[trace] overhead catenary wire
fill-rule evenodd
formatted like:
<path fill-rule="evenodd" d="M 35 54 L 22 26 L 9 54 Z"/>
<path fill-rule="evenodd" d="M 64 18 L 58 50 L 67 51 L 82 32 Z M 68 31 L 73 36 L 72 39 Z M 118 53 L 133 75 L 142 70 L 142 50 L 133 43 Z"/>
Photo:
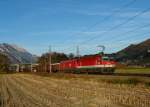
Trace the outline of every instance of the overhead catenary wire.
<path fill-rule="evenodd" d="M 116 42 L 117 40 L 117 43 L 122 43 L 126 41 L 131 41 L 129 40 L 134 41 L 131 39 L 136 39 L 134 38 L 139 39 L 140 38 L 141 39 L 145 39 L 143 40 L 150 39 L 150 37 L 148 36 L 150 33 L 150 31 L 140 33 L 139 35 L 139 33 L 137 34 L 132 35 L 132 36 L 128 34 L 139 31 L 142 31 L 140 30 L 146 28 L 150 27 L 150 24 L 146 24 L 141 26 L 128 31 L 117 35 L 114 35 L 117 37 L 121 35 L 127 35 L 127 34 L 130 36 L 122 36 L 122 38 L 113 39 L 113 37 L 109 42 L 113 43 L 111 42 Z M 101 42 L 104 44 L 107 43 L 108 45 L 108 41 L 101 40 L 105 42 Z"/>
<path fill-rule="evenodd" d="M 108 42 L 117 41 L 124 39 L 124 40 L 129 38 L 131 36 L 124 36 L 120 38 L 119 39 L 118 36 L 123 35 L 129 34 L 128 35 L 131 33 L 136 32 L 142 29 L 150 27 L 150 24 L 146 24 L 144 25 L 143 25 L 139 27 L 135 28 L 123 33 L 116 35 L 114 36 L 117 37 L 116 39 L 114 38 L 115 39 L 111 38 L 112 39 Z M 104 41 L 104 39 L 101 39 L 101 41 Z M 105 43 L 107 42 L 102 42 Z M 144 34 L 145 34 L 145 33 L 144 32 Z"/>
<path fill-rule="evenodd" d="M 96 39 L 101 35 L 103 35 L 109 32 L 117 29 L 128 23 L 132 21 L 136 18 L 149 11 L 150 9 L 150 8 L 148 8 L 144 9 L 143 11 L 141 11 L 135 15 L 126 20 L 119 24 L 110 28 L 110 29 L 104 32 L 103 32 L 100 34 L 93 37 L 78 44 L 78 45 L 82 44 L 80 45 L 85 45 L 87 43 Z M 70 48 L 71 47 L 67 48 L 70 49 Z"/>
<path fill-rule="evenodd" d="M 116 42 L 119 43 L 123 46 L 126 47 L 132 44 L 136 44 L 141 42 L 142 41 L 146 41 L 144 40 L 150 39 L 150 38 L 147 37 L 150 35 L 150 32 L 147 32 L 143 34 L 141 35 L 143 36 L 139 35 L 135 35 L 136 39 L 135 41 L 135 38 L 133 38 L 129 40 L 128 39 L 121 41 Z M 118 45 L 116 45 L 116 47 L 121 47 Z M 118 51 L 119 51 L 119 50 L 118 49 Z"/>
<path fill-rule="evenodd" d="M 99 36 L 107 33 L 114 30 L 119 28 L 128 23 L 131 21 L 132 21 L 139 16 L 149 11 L 150 11 L 150 8 L 146 8 L 146 9 L 133 16 L 121 23 L 115 26 L 114 26 L 107 31 L 104 32 L 99 35 L 96 36 L 82 42 L 79 44 L 84 44 L 95 39 Z"/>
<path fill-rule="evenodd" d="M 131 37 L 129 34 L 135 32 L 136 32 L 142 29 L 150 27 L 150 24 L 145 24 L 141 26 L 140 26 L 126 32 L 116 35 L 115 36 L 117 37 L 121 35 L 126 35 L 127 34 L 130 36 L 124 36 L 121 38 L 114 39 L 112 38 L 109 42 L 113 42 L 117 41 L 117 43 L 121 43 L 119 42 L 124 43 L 126 40 L 131 41 L 129 40 L 127 39 L 131 38 L 129 39 L 135 38 L 133 39 L 137 38 L 135 39 L 140 38 L 141 38 L 141 34 L 143 38 L 144 37 L 145 39 L 145 36 L 150 34 L 150 31 L 139 34 L 136 34 Z M 82 50 L 82 51 L 87 50 L 90 48 L 85 48 L 85 46 Z M 101 42 L 104 44 L 108 42 L 106 41 L 102 40 L 100 40 L 105 42 Z M 131 42 L 131 43 L 132 43 L 133 42 Z M 95 45 L 95 47 L 96 47 L 96 46 Z M 94 49 L 94 48 L 93 47 L 93 49 Z"/>
<path fill-rule="evenodd" d="M 109 46 L 111 46 L 111 48 L 117 48 L 120 47 L 120 45 L 122 46 L 125 46 L 126 47 L 127 45 L 129 45 L 129 44 L 134 44 L 140 41 L 139 40 L 143 39 L 144 40 L 150 39 L 150 38 L 146 37 L 150 35 L 150 31 L 149 32 L 146 32 L 141 34 L 136 34 L 133 38 L 130 38 L 130 40 L 129 39 L 123 40 L 123 41 L 117 41 L 117 44 L 120 43 L 120 45 L 110 44 L 109 45 L 107 44 L 109 48 Z M 95 47 L 96 47 L 96 45 L 93 45 L 93 46 L 90 45 L 88 48 L 86 48 L 84 47 L 84 48 L 82 47 L 82 55 L 83 53 L 86 53 L 90 51 L 93 52 L 93 50 L 97 49 Z M 137 39 L 135 40 L 135 38 Z M 141 36 L 141 35 L 143 35 Z M 118 51 L 120 51 L 118 50 Z M 134 40 L 133 39 L 134 39 Z M 94 51 L 95 52 L 95 51 Z"/>
<path fill-rule="evenodd" d="M 102 24 L 103 23 L 111 17 L 120 12 L 121 14 L 121 10 L 126 8 L 130 6 L 131 5 L 132 5 L 138 0 L 133 0 L 131 1 L 117 9 L 109 15 L 103 18 L 102 20 L 95 23 L 84 30 L 74 35 L 78 35 L 83 33 L 84 32 L 89 30 L 93 28 L 99 24 Z M 64 50 L 66 50 L 65 48 Z M 61 51 L 63 51 L 62 49 Z"/>
<path fill-rule="evenodd" d="M 111 17 L 120 12 L 121 12 L 121 10 L 126 8 L 131 5 L 135 3 L 137 0 L 133 0 L 128 3 L 124 5 L 118 9 L 117 9 L 109 15 L 105 17 L 100 21 L 99 21 L 92 25 L 88 27 L 84 30 L 78 33 L 82 33 L 93 28 L 99 24 L 102 24 L 103 23 Z"/>

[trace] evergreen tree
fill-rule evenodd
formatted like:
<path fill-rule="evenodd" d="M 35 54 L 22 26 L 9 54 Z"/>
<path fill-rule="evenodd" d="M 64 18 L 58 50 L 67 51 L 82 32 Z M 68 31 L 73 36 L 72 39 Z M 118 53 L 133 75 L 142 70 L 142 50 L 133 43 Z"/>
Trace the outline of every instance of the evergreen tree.
<path fill-rule="evenodd" d="M 9 71 L 9 67 L 10 61 L 6 55 L 0 54 L 0 71 L 3 72 L 8 72 Z"/>

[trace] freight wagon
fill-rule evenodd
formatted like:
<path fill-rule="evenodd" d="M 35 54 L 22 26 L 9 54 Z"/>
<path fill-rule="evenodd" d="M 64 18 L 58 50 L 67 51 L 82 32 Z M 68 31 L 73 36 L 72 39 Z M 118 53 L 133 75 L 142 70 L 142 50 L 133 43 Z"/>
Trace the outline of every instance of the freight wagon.
<path fill-rule="evenodd" d="M 61 63 L 52 64 L 52 71 L 55 72 L 60 72 L 75 73 L 113 73 L 115 69 L 115 61 L 111 60 L 109 57 L 100 55 L 89 55 L 91 56 L 86 56 L 74 59 L 63 61 L 59 62 Z"/>

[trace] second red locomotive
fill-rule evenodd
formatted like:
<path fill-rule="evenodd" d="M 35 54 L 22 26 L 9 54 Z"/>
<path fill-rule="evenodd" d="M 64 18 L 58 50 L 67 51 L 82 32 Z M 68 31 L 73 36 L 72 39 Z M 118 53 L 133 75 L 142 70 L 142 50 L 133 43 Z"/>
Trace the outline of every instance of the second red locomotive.
<path fill-rule="evenodd" d="M 62 72 L 77 73 L 84 73 L 82 72 L 87 73 L 113 73 L 115 69 L 115 61 L 111 60 L 110 59 L 109 57 L 101 55 L 89 55 L 91 56 L 86 56 L 74 59 L 63 61 L 62 61 L 59 63 L 52 64 L 52 71 L 55 72 Z"/>

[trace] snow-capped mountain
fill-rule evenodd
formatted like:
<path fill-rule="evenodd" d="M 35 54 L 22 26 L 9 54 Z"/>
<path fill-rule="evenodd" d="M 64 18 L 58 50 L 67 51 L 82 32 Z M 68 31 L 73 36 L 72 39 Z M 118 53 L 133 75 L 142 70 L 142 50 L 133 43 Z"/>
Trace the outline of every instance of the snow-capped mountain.
<path fill-rule="evenodd" d="M 30 61 L 35 62 L 36 58 L 35 55 L 33 55 L 27 51 L 23 48 L 20 47 L 16 45 L 6 44 L 8 43 L 3 43 L 1 44 L 0 45 L 0 53 L 7 55 L 11 62 L 12 63 L 28 63 L 32 62 Z"/>

